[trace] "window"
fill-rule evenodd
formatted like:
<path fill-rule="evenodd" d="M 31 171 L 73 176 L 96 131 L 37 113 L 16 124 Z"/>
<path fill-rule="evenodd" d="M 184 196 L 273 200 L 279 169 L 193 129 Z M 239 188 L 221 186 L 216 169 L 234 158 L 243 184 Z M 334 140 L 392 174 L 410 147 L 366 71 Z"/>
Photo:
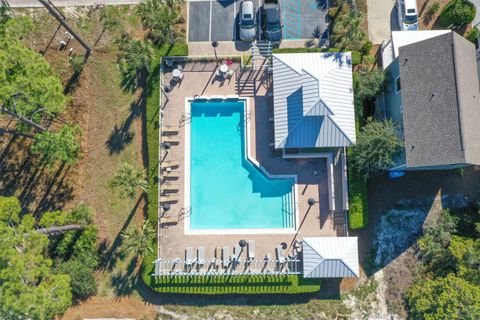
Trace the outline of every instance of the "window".
<path fill-rule="evenodd" d="M 400 77 L 397 77 L 395 80 L 395 85 L 396 93 L 399 93 L 401 90 L 401 86 Z"/>

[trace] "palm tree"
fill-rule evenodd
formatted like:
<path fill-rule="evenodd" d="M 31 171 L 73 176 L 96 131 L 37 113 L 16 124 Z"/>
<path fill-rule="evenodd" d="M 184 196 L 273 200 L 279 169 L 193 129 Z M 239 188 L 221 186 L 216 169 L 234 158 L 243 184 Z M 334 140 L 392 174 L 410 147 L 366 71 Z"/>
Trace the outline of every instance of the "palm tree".
<path fill-rule="evenodd" d="M 175 26 L 180 20 L 181 16 L 176 6 L 183 1 L 173 0 L 147 0 L 138 5 L 137 12 L 141 18 L 143 26 L 151 31 L 149 35 L 156 43 L 160 44 L 165 43 L 167 40 L 173 44 L 175 37 Z"/>
<path fill-rule="evenodd" d="M 121 236 L 124 242 L 123 245 L 123 250 L 127 253 L 134 253 L 137 260 L 137 267 L 140 266 L 142 260 L 145 256 L 153 251 L 152 243 L 155 238 L 156 231 L 154 227 L 147 221 L 145 221 L 140 229 L 136 228 L 131 229 L 123 232 Z"/>
<path fill-rule="evenodd" d="M 151 61 L 153 60 L 154 51 L 150 40 L 134 40 L 124 35 L 116 41 L 116 42 L 120 50 L 118 56 L 119 67 L 123 75 L 123 87 L 127 90 L 133 89 L 137 86 L 139 81 L 145 73 L 150 70 Z"/>
<path fill-rule="evenodd" d="M 352 49 L 356 47 L 358 43 L 362 41 L 365 37 L 365 33 L 363 29 L 364 15 L 360 12 L 355 10 L 351 10 L 338 24 L 339 29 L 334 33 L 341 34 L 340 38 L 337 40 L 340 45 L 342 50 L 346 48 L 347 46 Z"/>
<path fill-rule="evenodd" d="M 148 190 L 148 184 L 146 180 L 146 175 L 144 170 L 135 167 L 127 163 L 122 163 L 120 169 L 116 172 L 114 176 L 110 182 L 110 186 L 118 190 L 121 198 L 134 198 L 137 193 L 138 188 L 145 192 Z"/>
<path fill-rule="evenodd" d="M 103 28 L 99 36 L 95 42 L 95 46 L 97 44 L 107 29 L 111 31 L 118 29 L 121 25 L 119 15 L 116 7 L 114 6 L 106 6 L 101 10 L 100 15 L 100 21 L 103 27 Z"/>

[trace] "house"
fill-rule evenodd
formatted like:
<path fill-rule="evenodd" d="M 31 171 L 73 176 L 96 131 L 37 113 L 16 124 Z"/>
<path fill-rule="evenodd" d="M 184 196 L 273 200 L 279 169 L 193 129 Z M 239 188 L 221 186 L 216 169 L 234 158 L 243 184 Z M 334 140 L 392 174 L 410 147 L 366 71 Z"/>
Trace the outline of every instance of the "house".
<path fill-rule="evenodd" d="M 404 140 L 404 149 L 396 160 L 396 166 L 391 170 L 432 170 L 451 169 L 472 164 L 480 165 L 480 131 L 478 127 L 480 120 L 479 82 L 477 72 L 476 54 L 474 45 L 456 33 L 449 30 L 437 30 L 435 31 L 410 31 L 392 32 L 392 40 L 382 46 L 382 62 L 388 80 L 385 98 L 384 117 L 398 123 L 400 137 Z"/>
<path fill-rule="evenodd" d="M 331 211 L 348 209 L 345 148 L 354 144 L 356 140 L 354 102 L 353 93 L 351 52 L 338 52 L 336 53 L 309 53 L 273 54 L 272 59 L 274 140 L 274 148 L 282 154 L 283 158 L 326 158 L 327 162 L 329 205 Z M 343 208 L 335 204 L 335 195 L 342 200 Z"/>
<path fill-rule="evenodd" d="M 342 53 L 313 53 L 273 54 L 274 138 L 275 149 L 280 149 L 285 156 L 328 152 L 335 148 L 347 147 L 355 143 L 355 120 L 352 81 L 352 65 L 350 52 Z"/>
<path fill-rule="evenodd" d="M 358 237 L 305 237 L 302 242 L 303 262 L 303 274 L 305 278 L 331 278 L 354 277 L 359 277 Z"/>

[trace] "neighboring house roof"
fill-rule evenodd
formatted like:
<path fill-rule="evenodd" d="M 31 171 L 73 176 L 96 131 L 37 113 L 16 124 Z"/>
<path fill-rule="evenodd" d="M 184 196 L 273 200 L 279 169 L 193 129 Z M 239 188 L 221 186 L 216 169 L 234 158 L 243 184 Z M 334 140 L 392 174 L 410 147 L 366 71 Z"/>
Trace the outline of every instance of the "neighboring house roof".
<path fill-rule="evenodd" d="M 310 238 L 303 238 L 303 274 L 305 278 L 328 278 L 351 277 L 359 277 L 359 265 L 357 237 L 312 237 Z"/>
<path fill-rule="evenodd" d="M 382 50 L 382 61 L 383 69 L 386 69 L 398 56 L 400 47 L 415 43 L 431 38 L 447 33 L 451 33 L 451 30 L 421 30 L 419 31 L 392 31 L 392 37 L 391 39 Z"/>
<path fill-rule="evenodd" d="M 353 96 L 351 53 L 313 53 L 273 54 L 273 77 L 275 148 L 294 148 L 335 147 L 348 146 L 355 143 L 355 122 Z"/>
<path fill-rule="evenodd" d="M 401 47 L 399 51 L 399 59 L 404 126 L 406 161 L 407 167 L 422 167 L 461 164 L 480 164 L 480 132 L 478 125 L 480 121 L 479 81 L 477 75 L 476 54 L 474 45 L 456 33 L 450 32 L 423 41 Z"/>

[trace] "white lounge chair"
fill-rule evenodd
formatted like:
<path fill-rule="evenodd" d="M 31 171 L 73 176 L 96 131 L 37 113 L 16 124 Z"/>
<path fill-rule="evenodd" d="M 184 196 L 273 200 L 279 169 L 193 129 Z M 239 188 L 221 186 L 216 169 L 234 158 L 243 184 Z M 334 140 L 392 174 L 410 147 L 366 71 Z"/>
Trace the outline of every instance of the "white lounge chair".
<path fill-rule="evenodd" d="M 255 258 L 255 241 L 253 240 L 249 240 L 248 243 L 248 261 L 253 261 Z"/>
<path fill-rule="evenodd" d="M 285 261 L 285 257 L 283 253 L 283 247 L 282 245 L 278 245 L 276 248 L 276 252 L 277 260 L 279 263 L 284 263 Z"/>
<path fill-rule="evenodd" d="M 194 261 L 193 260 L 193 248 L 191 247 L 187 247 L 185 251 L 185 264 L 186 266 L 190 266 L 192 265 Z"/>
<path fill-rule="evenodd" d="M 180 140 L 179 136 L 175 135 L 165 135 L 163 136 L 162 137 L 162 142 L 165 143 L 167 142 L 173 144 L 177 144 L 181 141 Z"/>
<path fill-rule="evenodd" d="M 175 170 L 171 170 L 173 171 L 165 171 L 162 173 L 162 177 L 167 178 L 179 178 L 179 171 Z"/>
<path fill-rule="evenodd" d="M 228 246 L 224 246 L 222 250 L 222 253 L 223 267 L 227 268 L 229 266 L 230 262 L 230 251 Z"/>
<path fill-rule="evenodd" d="M 165 195 L 160 195 L 160 202 L 162 203 L 173 202 L 177 202 L 179 199 L 178 194 L 169 194 Z"/>
<path fill-rule="evenodd" d="M 199 266 L 203 266 L 205 262 L 205 248 L 203 247 L 199 247 L 197 250 L 197 262 Z"/>
<path fill-rule="evenodd" d="M 165 183 L 161 185 L 161 189 L 166 190 L 173 191 L 178 190 L 180 186 L 179 187 L 179 183 Z"/>
<path fill-rule="evenodd" d="M 238 261 L 240 260 L 240 256 L 242 252 L 242 248 L 237 244 L 236 246 L 235 244 L 234 250 L 235 256 L 235 260 Z"/>
<path fill-rule="evenodd" d="M 173 167 L 178 167 L 180 166 L 180 162 L 177 160 L 167 160 L 169 161 L 165 161 L 161 162 L 161 166 L 162 168 Z"/>

